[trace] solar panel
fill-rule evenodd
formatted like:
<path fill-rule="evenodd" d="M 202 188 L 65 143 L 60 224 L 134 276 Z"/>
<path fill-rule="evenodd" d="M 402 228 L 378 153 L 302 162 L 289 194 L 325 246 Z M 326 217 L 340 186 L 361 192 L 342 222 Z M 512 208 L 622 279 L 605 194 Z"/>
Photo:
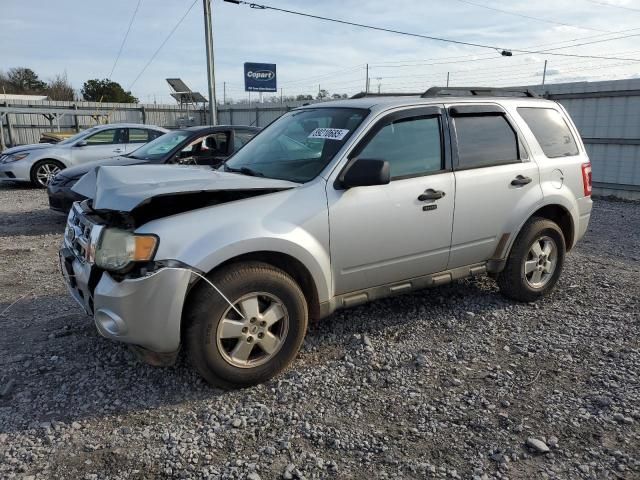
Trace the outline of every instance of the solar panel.
<path fill-rule="evenodd" d="M 174 91 L 179 93 L 182 92 L 191 92 L 191 89 L 179 78 L 167 78 L 166 80 L 170 86 Z"/>

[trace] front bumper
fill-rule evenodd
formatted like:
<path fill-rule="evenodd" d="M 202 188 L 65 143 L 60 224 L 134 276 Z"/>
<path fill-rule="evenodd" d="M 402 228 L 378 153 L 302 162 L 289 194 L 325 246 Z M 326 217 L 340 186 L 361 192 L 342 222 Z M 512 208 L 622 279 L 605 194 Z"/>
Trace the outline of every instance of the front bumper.
<path fill-rule="evenodd" d="M 75 201 L 82 201 L 87 198 L 75 192 L 70 188 L 73 186 L 65 186 L 49 185 L 47 190 L 49 202 L 49 208 L 57 212 L 68 213 Z"/>
<path fill-rule="evenodd" d="M 180 331 L 183 305 L 192 274 L 189 269 L 162 268 L 146 276 L 117 281 L 108 273 L 78 259 L 68 247 L 60 249 L 60 259 L 65 282 L 71 294 L 89 316 L 93 316 L 97 330 L 104 337 L 137 346 L 156 353 L 168 354 L 178 351 L 180 344 Z"/>
<path fill-rule="evenodd" d="M 17 161 L 13 162 L 4 164 L 0 164 L 0 181 L 30 181 L 30 165 L 25 161 Z"/>

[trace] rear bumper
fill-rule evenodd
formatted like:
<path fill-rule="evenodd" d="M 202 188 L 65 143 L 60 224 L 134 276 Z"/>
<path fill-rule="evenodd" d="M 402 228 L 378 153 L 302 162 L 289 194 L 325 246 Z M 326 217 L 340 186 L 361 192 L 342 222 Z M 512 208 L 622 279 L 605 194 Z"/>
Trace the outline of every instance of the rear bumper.
<path fill-rule="evenodd" d="M 574 240 L 574 245 L 584 236 L 587 231 L 590 219 L 593 202 L 590 196 L 588 197 L 584 197 L 577 200 L 578 212 L 578 223 L 576 227 L 576 234 Z"/>
<path fill-rule="evenodd" d="M 63 274 L 70 293 L 88 315 L 93 316 L 98 333 L 107 338 L 137 346 L 154 353 L 171 355 L 180 348 L 180 331 L 183 305 L 191 277 L 191 270 L 164 268 L 143 277 L 117 281 L 107 272 L 102 272 L 86 263 L 79 261 L 68 249 L 63 248 L 60 252 Z"/>

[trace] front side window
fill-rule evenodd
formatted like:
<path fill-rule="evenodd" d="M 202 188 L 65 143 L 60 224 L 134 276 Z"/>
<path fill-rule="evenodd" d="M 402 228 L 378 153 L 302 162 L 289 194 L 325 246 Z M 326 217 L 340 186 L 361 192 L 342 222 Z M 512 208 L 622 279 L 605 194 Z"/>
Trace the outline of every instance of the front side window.
<path fill-rule="evenodd" d="M 225 163 L 224 169 L 251 175 L 270 177 L 302 183 L 312 180 L 320 173 L 342 147 L 369 112 L 365 109 L 320 107 L 297 110 L 284 115 L 269 126 Z"/>
<path fill-rule="evenodd" d="M 90 136 L 86 138 L 87 145 L 106 145 L 111 144 L 124 143 L 124 137 L 122 129 L 107 129 Z"/>
<path fill-rule="evenodd" d="M 483 167 L 520 162 L 517 135 L 503 115 L 465 115 L 454 117 L 454 121 L 458 150 L 458 168 L 462 169 Z"/>
<path fill-rule="evenodd" d="M 547 108 L 522 107 L 517 109 L 519 114 L 525 121 L 531 130 L 547 158 L 553 158 L 578 155 L 579 151 L 574 138 L 566 122 L 559 112 L 553 109 Z"/>
<path fill-rule="evenodd" d="M 414 117 L 399 120 L 391 123 L 381 128 L 358 155 L 359 158 L 385 160 L 389 162 L 391 178 L 414 176 L 436 172 L 443 168 L 440 126 L 439 117 Z"/>

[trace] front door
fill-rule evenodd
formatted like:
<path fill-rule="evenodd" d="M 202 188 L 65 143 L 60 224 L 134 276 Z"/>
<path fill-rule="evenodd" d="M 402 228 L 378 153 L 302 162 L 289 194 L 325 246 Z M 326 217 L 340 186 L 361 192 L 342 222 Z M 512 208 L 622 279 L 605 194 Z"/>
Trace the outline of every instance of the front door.
<path fill-rule="evenodd" d="M 350 188 L 343 190 L 329 182 L 327 188 L 329 209 L 331 261 L 336 295 L 400 281 L 444 270 L 448 261 L 452 227 L 455 183 L 449 164 L 444 120 L 439 107 L 425 107 L 406 110 L 388 115 L 376 123 L 349 157 L 387 160 L 390 164 L 391 182 L 387 185 Z"/>
<path fill-rule="evenodd" d="M 454 220 L 449 268 L 478 263 L 503 254 L 504 246 L 520 225 L 542 200 L 538 167 L 529 157 L 515 123 L 502 108 L 494 105 L 466 105 L 450 106 L 456 187 Z"/>
<path fill-rule="evenodd" d="M 84 139 L 83 145 L 75 145 L 72 149 L 72 156 L 74 164 L 83 163 L 121 155 L 125 153 L 126 129 L 122 128 L 114 128 L 102 130 Z"/>

